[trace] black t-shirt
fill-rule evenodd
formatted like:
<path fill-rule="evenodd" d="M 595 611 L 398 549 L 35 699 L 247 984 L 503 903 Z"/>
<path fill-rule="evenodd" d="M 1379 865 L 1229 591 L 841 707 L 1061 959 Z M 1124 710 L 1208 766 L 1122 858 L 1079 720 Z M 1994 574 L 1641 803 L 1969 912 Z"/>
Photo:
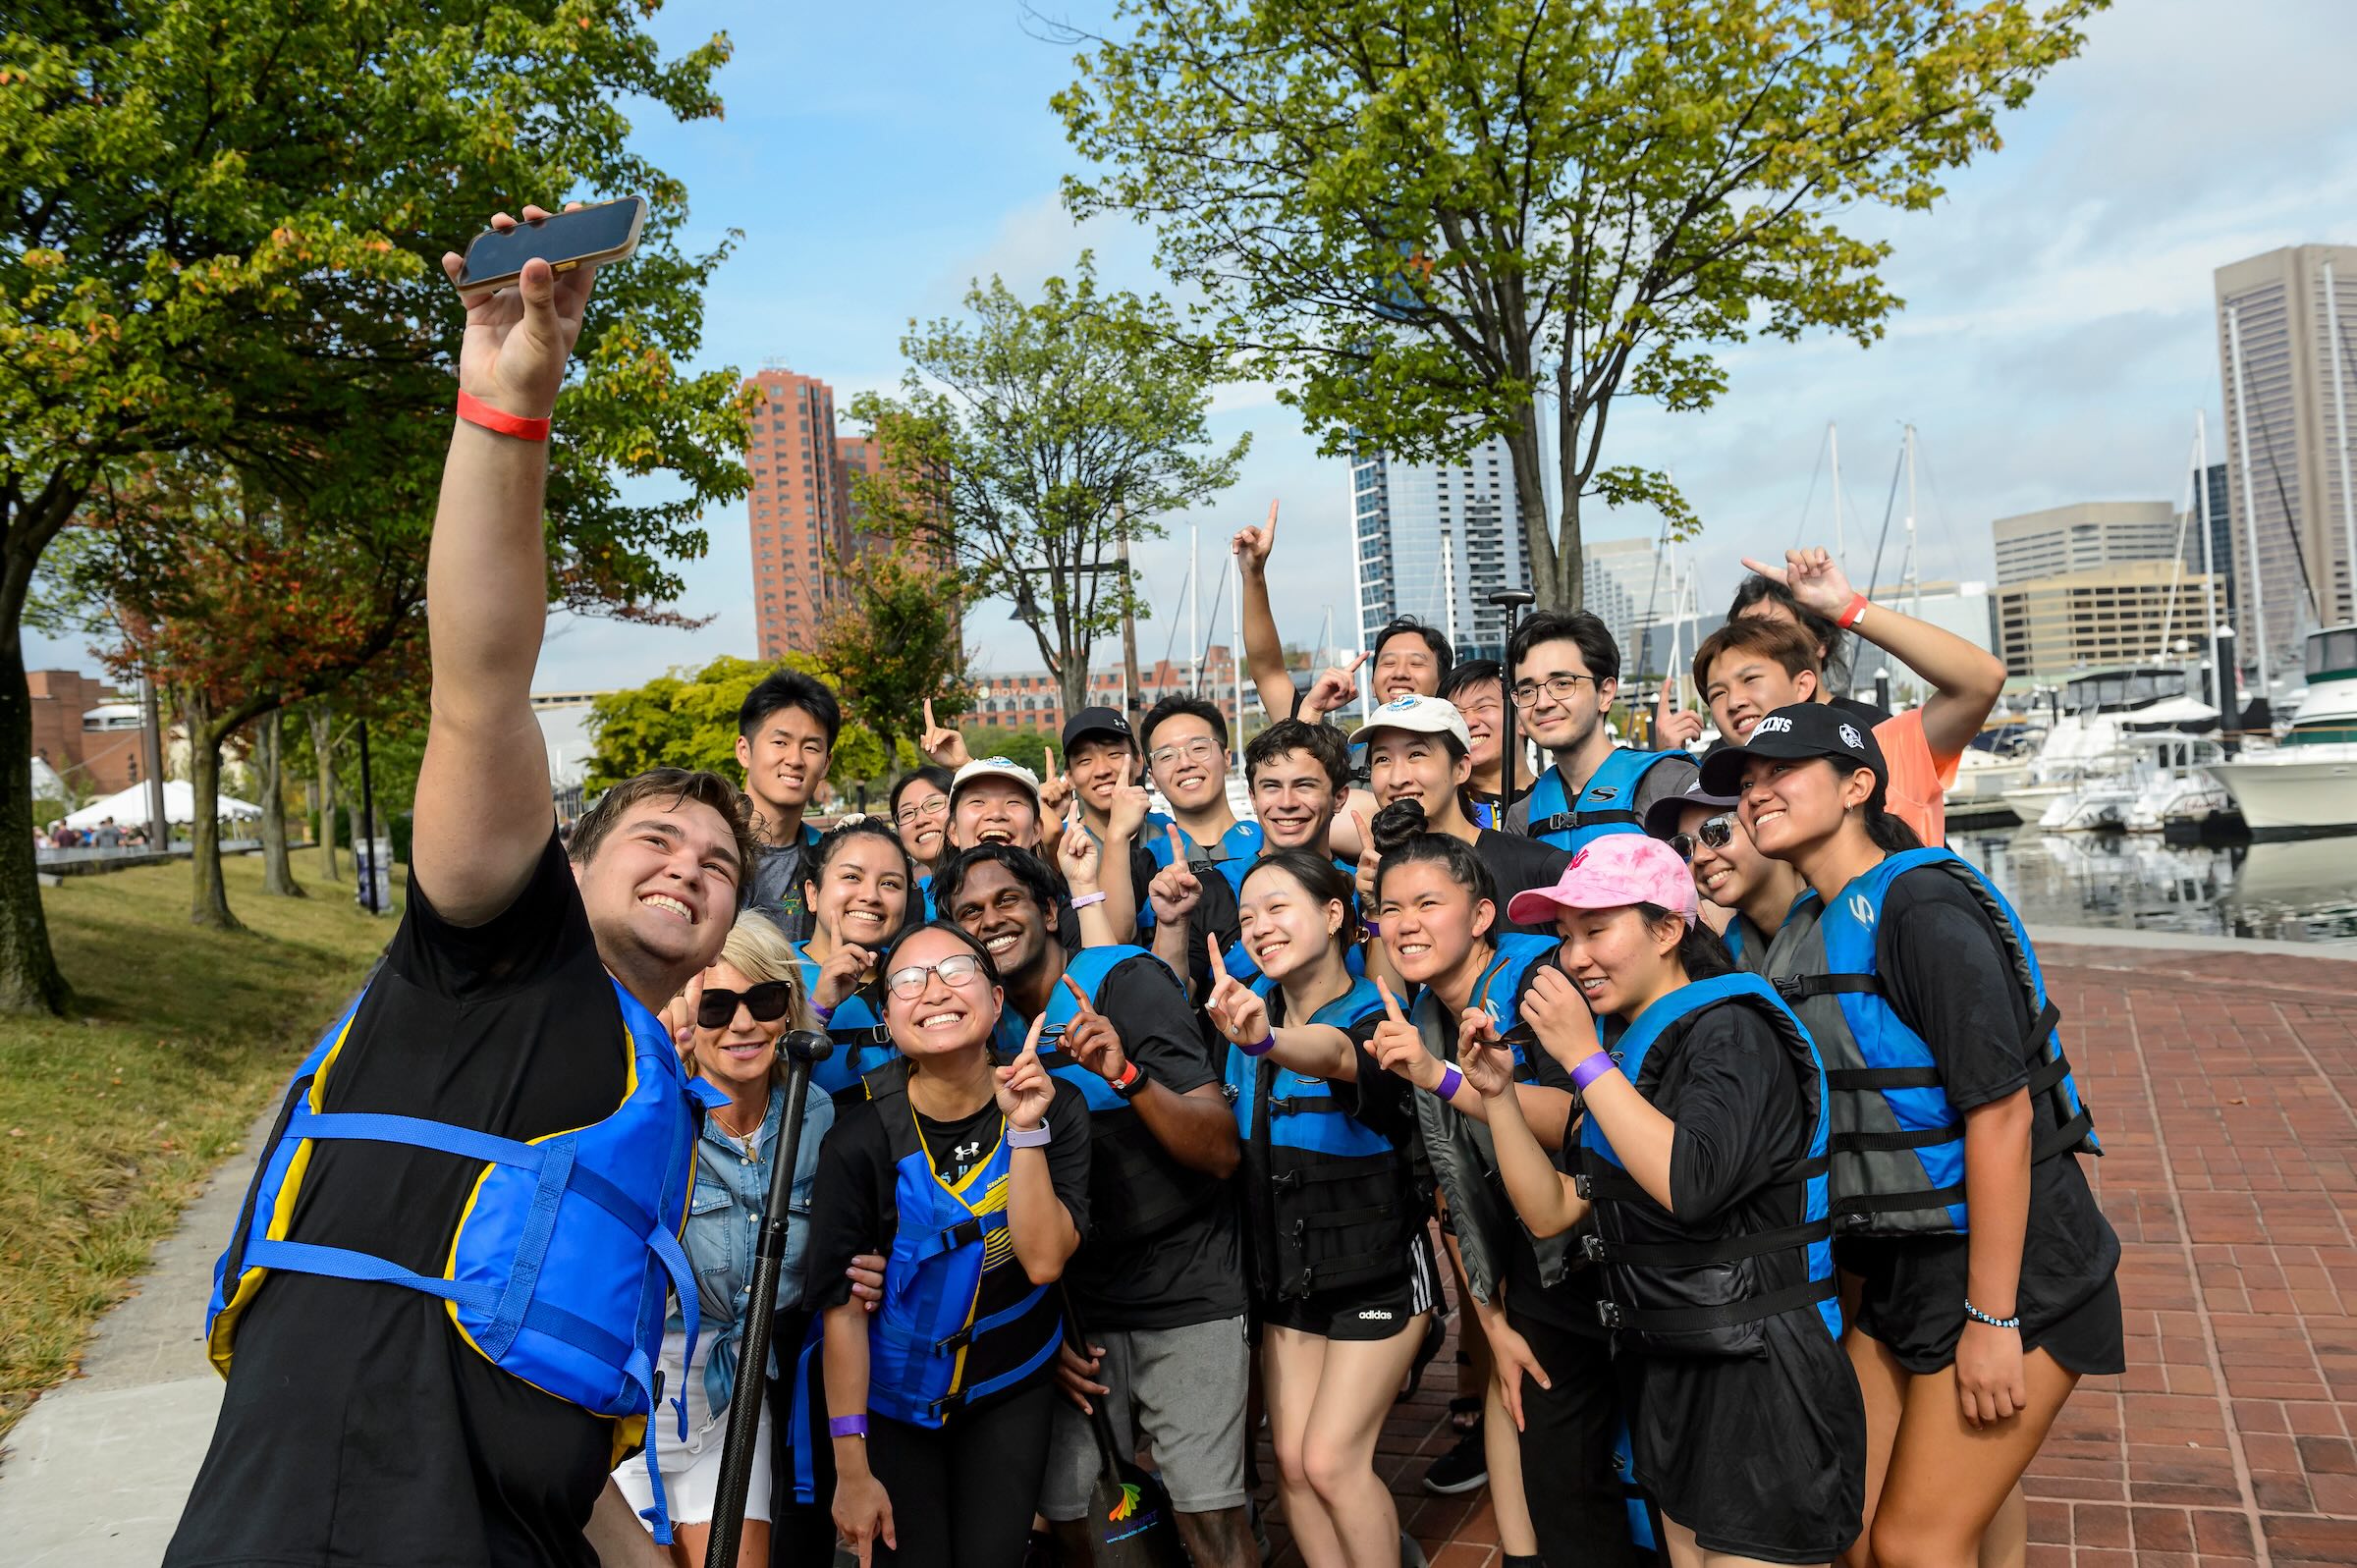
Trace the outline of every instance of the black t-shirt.
<path fill-rule="evenodd" d="M 1650 1103 L 1676 1124 L 1669 1167 L 1674 1214 L 1690 1229 L 1706 1234 L 1723 1229 L 1750 1235 L 1800 1223 L 1800 1186 L 1796 1180 L 1771 1181 L 1779 1165 L 1806 1156 L 1805 1101 L 1796 1069 L 1768 1022 L 1747 1005 L 1720 1005 L 1687 1020 L 1653 1050 L 1669 1050 L 1663 1072 L 1651 1088 Z"/>
<path fill-rule="evenodd" d="M 1988 911 L 1953 876 L 1933 866 L 1899 874 L 1888 892 L 1877 926 L 1877 969 L 1892 1009 L 1926 1040 L 1949 1102 L 1961 1111 L 1996 1103 L 2021 1089 L 2029 1077 L 2033 1048 L 2023 1042 L 2031 1021 L 2028 1004 Z M 2065 1155 L 2034 1164 L 2017 1306 L 2027 1340 L 2096 1295 L 2114 1274 L 2119 1257 L 2118 1239 L 2099 1209 L 2077 1158 Z M 1969 1241 L 1963 1236 L 1911 1240 L 1861 1239 L 1843 1243 L 1842 1262 L 1868 1278 L 1868 1326 L 1908 1360 L 1949 1354 L 1961 1325 Z"/>
<path fill-rule="evenodd" d="M 612 1464 L 613 1424 L 495 1367 L 458 1334 L 441 1300 L 399 1286 L 277 1272 L 246 1308 L 214 1436 L 166 1560 L 180 1568 L 238 1563 L 597 1565 L 581 1532 Z M 449 925 L 412 879 L 407 909 L 328 1075 L 325 1109 L 411 1115 L 527 1141 L 607 1118 L 625 1096 L 629 1037 L 563 848 L 553 835 L 527 885 L 506 911 L 478 928 Z M 288 1239 L 358 1250 L 439 1277 L 480 1162 L 375 1141 L 315 1143 Z"/>
<path fill-rule="evenodd" d="M 1543 1284 L 1539 1262 L 1529 1231 L 1517 1221 L 1507 1250 L 1506 1298 L 1509 1312 L 1592 1338 L 1608 1337 L 1596 1311 L 1603 1283 L 1600 1270 L 1574 1259 L 1565 1277 L 1553 1286 Z M 1535 1039 L 1521 1048 L 1530 1080 L 1543 1087 L 1570 1093 L 1575 1089 L 1568 1071 Z M 1563 1148 L 1554 1155 L 1559 1169 L 1575 1174 L 1578 1168 L 1577 1143 L 1579 1124 L 1575 1117 L 1565 1129 Z M 1532 964 L 1515 990 L 1515 1017 L 1519 1017 L 1522 998 L 1540 965 Z"/>
<path fill-rule="evenodd" d="M 897 1174 L 886 1129 L 874 1102 L 862 1100 L 845 1107 L 822 1146 L 813 1188 L 805 1300 L 818 1312 L 842 1305 L 851 1294 L 846 1269 L 859 1254 L 890 1254 Z M 1060 1083 L 1045 1119 L 1052 1136 L 1045 1150 L 1054 1194 L 1083 1236 L 1088 1228 L 1089 1132 L 1085 1102 Z M 918 1113 L 915 1119 L 938 1175 L 950 1182 L 962 1177 L 996 1149 L 1004 1120 L 995 1101 L 957 1122 L 942 1122 Z M 972 1387 L 1013 1368 L 1038 1344 L 1011 1333 L 978 1339 L 969 1351 L 963 1384 Z M 1012 1305 L 1032 1288 L 1021 1268 L 1012 1260 L 986 1272 L 973 1316 L 978 1319 Z M 1028 1381 L 1001 1391 L 1002 1398 L 1029 1385 Z"/>
<path fill-rule="evenodd" d="M 1475 854 L 1489 871 L 1498 889 L 1497 930 L 1550 936 L 1556 934 L 1553 919 L 1538 925 L 1519 925 L 1507 919 L 1507 907 L 1516 892 L 1555 885 L 1572 857 L 1569 853 L 1519 834 L 1480 829 L 1473 844 Z"/>
<path fill-rule="evenodd" d="M 1074 1304 L 1090 1328 L 1175 1328 L 1238 1316 L 1245 1310 L 1245 1281 L 1233 1205 L 1213 1198 L 1193 1214 L 1143 1242 L 1100 1230 L 1074 1259 L 1069 1274 Z M 1222 1081 L 1197 1015 L 1170 972 L 1159 960 L 1140 956 L 1118 965 L 1105 976 L 1092 1002 L 1120 1032 L 1126 1057 L 1167 1089 L 1179 1095 Z M 1153 1134 L 1132 1110 L 1093 1118 L 1092 1136 L 1153 1139 Z M 1099 1162 L 1096 1180 L 1105 1181 L 1111 1162 Z"/>
<path fill-rule="evenodd" d="M 755 863 L 752 885 L 747 894 L 746 911 L 764 915 L 793 942 L 806 942 L 814 931 L 814 916 L 803 893 L 809 848 L 816 842 L 816 832 L 804 825 L 785 844 L 762 844 Z"/>

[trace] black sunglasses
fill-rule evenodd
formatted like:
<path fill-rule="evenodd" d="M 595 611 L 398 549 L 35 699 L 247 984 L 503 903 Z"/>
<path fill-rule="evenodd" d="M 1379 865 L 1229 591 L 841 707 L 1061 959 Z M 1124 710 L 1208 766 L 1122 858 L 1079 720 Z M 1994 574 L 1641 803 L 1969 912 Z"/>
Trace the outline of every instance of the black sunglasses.
<path fill-rule="evenodd" d="M 1723 813 L 1709 818 L 1700 824 L 1695 834 L 1677 833 L 1668 840 L 1671 848 L 1683 860 L 1690 861 L 1698 840 L 1704 846 L 1719 849 L 1726 847 L 1731 840 L 1735 820 L 1730 813 Z"/>
<path fill-rule="evenodd" d="M 759 1022 L 774 1021 L 786 1015 L 793 1002 L 793 986 L 786 981 L 771 981 L 757 984 L 741 992 L 718 988 L 706 988 L 701 995 L 697 1017 L 698 1026 L 708 1029 L 724 1028 L 731 1022 L 740 1003 Z"/>

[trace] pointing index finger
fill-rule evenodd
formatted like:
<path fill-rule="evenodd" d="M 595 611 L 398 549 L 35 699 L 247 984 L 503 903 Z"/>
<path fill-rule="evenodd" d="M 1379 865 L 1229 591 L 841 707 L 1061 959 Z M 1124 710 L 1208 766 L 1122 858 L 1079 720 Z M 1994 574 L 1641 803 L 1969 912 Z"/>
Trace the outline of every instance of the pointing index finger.
<path fill-rule="evenodd" d="M 1046 1012 L 1044 1006 L 1030 1024 L 1022 1050 L 1018 1054 L 1037 1055 L 1046 1023 Z"/>
<path fill-rule="evenodd" d="M 1376 985 L 1390 1021 L 1405 1026 L 1407 1022 L 1401 1011 L 1398 1000 L 1382 977 L 1377 976 Z"/>
<path fill-rule="evenodd" d="M 1371 655 L 1371 650 L 1361 650 L 1357 656 L 1347 668 L 1346 674 L 1354 676 L 1363 666 Z"/>
<path fill-rule="evenodd" d="M 923 704 L 923 717 L 926 730 L 931 730 L 939 728 L 935 717 L 932 699 L 926 698 Z"/>
<path fill-rule="evenodd" d="M 1062 977 L 1062 983 L 1073 998 L 1077 1014 L 1084 1017 L 1092 1015 L 1095 1010 L 1085 993 L 1069 972 Z"/>

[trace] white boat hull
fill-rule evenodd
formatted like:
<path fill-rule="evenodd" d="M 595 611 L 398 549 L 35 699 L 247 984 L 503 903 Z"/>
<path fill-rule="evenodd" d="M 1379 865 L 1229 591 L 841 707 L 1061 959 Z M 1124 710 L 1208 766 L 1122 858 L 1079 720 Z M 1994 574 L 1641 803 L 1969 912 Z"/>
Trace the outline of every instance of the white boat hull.
<path fill-rule="evenodd" d="M 2314 831 L 2357 827 L 2357 744 L 2332 743 L 2282 747 L 2264 754 L 2214 766 L 2211 771 L 2235 799 L 2249 828 L 2255 832 Z"/>
<path fill-rule="evenodd" d="M 2034 826 L 2039 824 L 2050 806 L 2058 799 L 2075 791 L 2078 784 L 2039 784 L 2002 790 L 1999 796 L 2022 823 Z"/>

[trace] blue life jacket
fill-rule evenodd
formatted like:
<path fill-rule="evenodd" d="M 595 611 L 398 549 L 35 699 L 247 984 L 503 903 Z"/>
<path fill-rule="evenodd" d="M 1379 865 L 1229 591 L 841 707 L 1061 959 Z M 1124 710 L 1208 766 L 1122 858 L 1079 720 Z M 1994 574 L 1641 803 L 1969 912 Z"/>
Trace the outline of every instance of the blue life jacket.
<path fill-rule="evenodd" d="M 1156 923 L 1146 883 L 1136 881 L 1133 851 L 1142 848 L 1147 852 L 1155 871 L 1163 869 L 1171 859 L 1167 830 L 1175 824 L 1165 813 L 1148 811 L 1134 836 L 1123 844 L 1109 848 L 1095 829 L 1082 820 L 1081 829 L 1099 847 L 1102 856 L 1118 853 L 1132 857 L 1124 862 L 1132 868 L 1132 892 L 1136 905 L 1136 925 L 1141 936 L 1151 933 Z"/>
<path fill-rule="evenodd" d="M 1430 1095 L 1419 1093 L 1410 1097 L 1427 1162 L 1449 1208 L 1466 1283 L 1477 1301 L 1491 1302 L 1504 1275 L 1512 1231 L 1522 1228 L 1504 1191 L 1490 1129 Z M 1488 1012 L 1514 1060 L 1517 1080 L 1533 1079 L 1528 1051 L 1538 1049 L 1530 1031 L 1521 1025 L 1516 1004 L 1524 976 L 1561 946 L 1556 938 L 1508 932 L 1496 937 L 1496 953 L 1476 981 L 1467 1003 Z M 1456 1060 L 1460 1017 L 1427 989 L 1416 996 L 1407 1012 L 1431 1053 L 1446 1063 Z M 1560 1284 L 1573 1267 L 1573 1241 L 1569 1234 L 1531 1238 L 1544 1285 Z"/>
<path fill-rule="evenodd" d="M 1646 774 L 1656 765 L 1672 759 L 1691 760 L 1683 750 L 1646 752 L 1619 747 L 1610 752 L 1581 788 L 1575 805 L 1566 799 L 1566 785 L 1560 764 L 1548 767 L 1527 796 L 1527 836 L 1574 853 L 1594 838 L 1609 834 L 1644 832 L 1634 801 Z"/>
<path fill-rule="evenodd" d="M 933 875 L 929 872 L 919 874 L 916 892 L 920 895 L 924 921 L 928 922 L 940 918 L 936 909 L 933 883 Z"/>
<path fill-rule="evenodd" d="M 1253 1286 L 1262 1299 L 1287 1300 L 1343 1286 L 1377 1283 L 1397 1276 L 1406 1269 L 1409 1215 L 1423 1212 L 1409 1202 L 1407 1163 L 1391 1140 L 1353 1117 L 1327 1080 L 1281 1067 L 1271 1057 L 1254 1058 L 1231 1044 L 1224 1072 L 1242 1143 Z M 1343 1030 L 1384 1008 L 1375 985 L 1360 977 L 1345 994 L 1319 1008 L 1306 1022 Z M 1264 979 L 1253 988 L 1275 1015 L 1283 1006 L 1275 982 Z"/>
<path fill-rule="evenodd" d="M 1660 1540 L 1656 1527 L 1655 1512 L 1647 1495 L 1634 1478 L 1632 1444 L 1625 1417 L 1617 1415 L 1615 1422 L 1615 1443 L 1612 1459 L 1613 1474 L 1622 1492 L 1631 1541 L 1642 1551 L 1658 1552 Z"/>
<path fill-rule="evenodd" d="M 1180 844 L 1190 868 L 1200 877 L 1207 869 L 1228 862 L 1246 864 L 1258 857 L 1264 846 L 1263 830 L 1257 821 L 1241 818 L 1225 831 L 1216 845 L 1216 856 L 1202 848 L 1184 829 L 1179 830 Z M 1168 832 L 1163 831 L 1172 820 L 1157 813 L 1148 818 L 1152 831 L 1140 833 L 1158 871 L 1170 867 L 1172 857 Z"/>
<path fill-rule="evenodd" d="M 1200 1212 L 1221 1189 L 1218 1179 L 1179 1162 L 1103 1077 L 1068 1054 L 1060 1042 L 1079 1010 L 1069 989 L 1060 981 L 1050 988 L 1040 1048 L 1041 1064 L 1083 1099 L 1090 1112 L 1090 1230 L 1125 1243 L 1155 1236 Z M 1141 947 L 1116 945 L 1084 947 L 1069 958 L 1066 973 L 1098 1007 L 1106 978 L 1117 968 L 1140 958 L 1173 989 L 1176 1003 L 1186 1007 L 1184 988 L 1165 963 Z M 1011 1059 L 1022 1050 L 1031 1022 L 1009 999 L 996 1027 L 993 1044 L 1001 1059 Z M 1124 1021 L 1108 1012 L 1118 1029 Z"/>
<path fill-rule="evenodd" d="M 841 1104 L 860 1097 L 865 1074 L 900 1055 L 881 1015 L 882 995 L 880 982 L 854 991 L 834 1008 L 824 1024 L 836 1050 L 812 1070 L 811 1081 Z M 821 964 L 806 953 L 806 944 L 795 944 L 795 948 L 805 996 L 814 997 Z"/>
<path fill-rule="evenodd" d="M 1590 1258 L 1606 1267 L 1607 1295 L 1599 1314 L 1621 1347 L 1655 1353 L 1717 1356 L 1757 1355 L 1768 1317 L 1813 1307 L 1830 1334 L 1840 1334 L 1833 1266 L 1826 1074 L 1809 1034 L 1763 978 L 1749 974 L 1730 974 L 1689 984 L 1650 1005 L 1620 1035 L 1613 1051 L 1629 1082 L 1651 1103 L 1668 1069 L 1671 1051 L 1656 1049 L 1673 1030 L 1707 1009 L 1722 1005 L 1749 1006 L 1771 1025 L 1800 1082 L 1808 1142 L 1781 1162 L 1772 1179 L 1800 1186 L 1797 1222 L 1766 1232 L 1735 1232 L 1726 1217 L 1697 1222 L 1679 1218 L 1629 1176 L 1594 1113 L 1581 1123 L 1579 1189 L 1596 1200 L 1597 1231 L 1584 1242 Z M 1799 1268 L 1772 1268 L 1769 1259 L 1799 1253 Z"/>
<path fill-rule="evenodd" d="M 543 1391 L 615 1421 L 615 1463 L 643 1438 L 654 1503 L 644 1513 L 662 1543 L 671 1534 L 651 1417 L 661 1399 L 660 1359 L 670 1291 L 676 1290 L 690 1366 L 700 1324 L 694 1271 L 679 1240 L 689 1205 L 699 1108 L 725 1097 L 709 1084 L 686 1078 L 667 1028 L 617 983 L 613 986 L 630 1055 L 624 1100 L 604 1121 L 525 1143 L 460 1126 L 396 1114 L 325 1111 L 330 1075 L 361 1000 L 357 997 L 295 1072 L 229 1246 L 218 1261 L 205 1324 L 209 1359 L 229 1377 L 239 1321 L 272 1271 L 378 1282 L 441 1298 L 462 1340 L 492 1363 Z M 288 1239 L 314 1145 L 331 1139 L 399 1144 L 483 1163 L 457 1228 L 442 1276 L 426 1276 L 357 1250 Z M 682 1439 L 686 1437 L 685 1387 L 674 1401 Z"/>
<path fill-rule="evenodd" d="M 1877 936 L 1882 906 L 1897 877 L 1932 866 L 1963 883 L 1988 912 L 2026 1000 L 2032 1022 L 2024 1046 L 2034 1063 L 2027 1087 L 2035 1108 L 2033 1162 L 2071 1153 L 2102 1154 L 2059 1041 L 2057 1008 L 2049 998 L 2029 938 L 2012 906 L 1970 864 L 1946 848 L 1920 848 L 1890 855 L 1842 889 L 1833 901 L 1802 900 L 1771 943 L 1766 970 L 1808 1026 L 1824 1054 L 1833 1108 L 1832 1147 L 1836 1227 L 1843 1236 L 1965 1233 L 1964 1117 L 1948 1101 L 1928 1043 L 1891 1006 L 1877 976 Z"/>
<path fill-rule="evenodd" d="M 1006 1140 L 1003 1116 L 992 1154 L 952 1187 L 941 1180 L 923 1141 L 906 1095 L 907 1068 L 896 1062 L 871 1073 L 864 1082 L 884 1128 L 895 1168 L 894 1211 L 883 1299 L 869 1319 L 869 1409 L 901 1422 L 936 1430 L 961 1406 L 1014 1386 L 1044 1370 L 1058 1348 L 1062 1331 L 1059 1306 L 1044 1287 L 1022 1279 L 1008 1230 L 1008 1185 L 1013 1150 Z M 1004 1334 L 1017 1348 L 1016 1360 L 1007 1371 L 976 1383 L 965 1378 L 970 1345 Z M 986 1292 L 1014 1299 L 989 1313 L 980 1313 Z M 1007 1288 L 1010 1269 L 1022 1289 Z"/>
<path fill-rule="evenodd" d="M 1222 940 L 1222 968 L 1246 989 L 1256 987 L 1263 978 L 1262 970 L 1242 938 L 1239 924 L 1236 929 L 1219 933 Z M 1240 907 L 1241 885 L 1256 863 L 1258 859 L 1241 862 L 1211 862 L 1205 867 L 1206 872 L 1219 875 L 1228 885 L 1235 905 Z M 1345 967 L 1355 980 L 1365 974 L 1365 961 L 1362 946 L 1353 941 L 1347 947 L 1344 956 Z M 1336 859 L 1332 863 L 1355 884 L 1356 863 Z M 1357 911 L 1357 897 L 1354 890 L 1351 899 L 1353 911 Z"/>

